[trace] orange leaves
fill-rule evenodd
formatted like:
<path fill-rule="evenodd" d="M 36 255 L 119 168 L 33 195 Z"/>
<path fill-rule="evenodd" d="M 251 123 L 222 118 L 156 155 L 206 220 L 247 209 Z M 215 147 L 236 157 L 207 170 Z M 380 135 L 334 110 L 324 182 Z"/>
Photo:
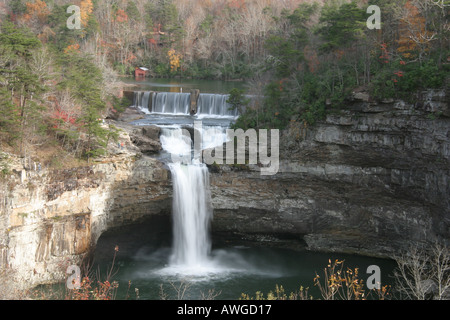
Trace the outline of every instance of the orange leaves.
<path fill-rule="evenodd" d="M 67 112 L 61 111 L 56 110 L 51 116 L 51 118 L 56 120 L 60 120 L 64 123 L 69 123 L 73 125 L 77 124 L 76 123 L 76 118 L 70 116 Z M 58 129 L 58 125 L 54 125 L 53 127 Z"/>
<path fill-rule="evenodd" d="M 129 54 L 128 52 L 128 54 L 124 61 L 126 63 L 128 63 L 137 59 L 136 55 L 134 55 L 134 54 L 130 52 Z"/>
<path fill-rule="evenodd" d="M 26 5 L 27 10 L 23 17 L 25 21 L 29 21 L 33 18 L 37 18 L 40 23 L 42 23 L 46 21 L 48 15 L 50 14 L 50 10 L 48 9 L 47 5 L 44 1 L 40 0 L 36 0 L 35 2 L 27 2 Z"/>
<path fill-rule="evenodd" d="M 116 296 L 119 285 L 118 281 L 110 281 L 114 271 L 114 265 L 116 257 L 117 252 L 119 251 L 119 247 L 116 245 L 114 249 L 114 254 L 111 269 L 107 272 L 105 281 L 98 280 L 96 281 L 87 275 L 83 277 L 79 287 L 69 291 L 69 293 L 66 299 L 73 300 L 114 300 Z M 129 281 L 129 286 L 131 283 Z"/>
<path fill-rule="evenodd" d="M 426 20 L 420 11 L 419 8 L 414 5 L 411 0 L 408 0 L 405 4 L 403 14 L 400 20 L 398 47 L 397 51 L 405 58 L 410 59 L 415 58 L 415 51 L 419 49 L 426 51 L 430 41 L 433 39 L 433 34 L 427 30 Z"/>
<path fill-rule="evenodd" d="M 386 43 L 382 43 L 381 46 L 381 50 L 382 52 L 380 57 L 379 58 L 385 63 L 389 63 L 389 53 L 387 49 L 387 45 Z"/>
<path fill-rule="evenodd" d="M 128 21 L 128 16 L 124 10 L 122 9 L 118 9 L 116 13 L 115 21 L 120 23 Z"/>
<path fill-rule="evenodd" d="M 81 46 L 77 43 L 70 45 L 64 49 L 64 53 L 68 54 L 71 53 L 78 52 L 80 47 Z"/>
<path fill-rule="evenodd" d="M 119 285 L 117 281 L 110 282 L 107 280 L 103 282 L 99 281 L 97 282 L 97 286 L 93 287 L 93 280 L 86 276 L 83 279 L 81 283 L 81 288 L 73 290 L 68 298 L 72 300 L 112 300 L 114 299 Z"/>
<path fill-rule="evenodd" d="M 89 19 L 89 18 L 93 11 L 93 5 L 92 0 L 82 0 L 80 4 L 80 16 L 82 25 L 85 27 L 87 26 Z"/>
<path fill-rule="evenodd" d="M 390 57 L 389 52 L 387 48 L 387 44 L 386 43 L 382 43 L 380 47 L 381 51 L 381 56 L 379 56 L 380 60 L 384 63 L 389 63 Z"/>
<path fill-rule="evenodd" d="M 397 84 L 399 82 L 399 78 L 403 77 L 404 75 L 403 71 L 398 71 L 394 72 L 394 76 L 395 74 L 397 77 L 398 78 L 394 78 L 390 79 L 395 83 L 393 84 Z"/>

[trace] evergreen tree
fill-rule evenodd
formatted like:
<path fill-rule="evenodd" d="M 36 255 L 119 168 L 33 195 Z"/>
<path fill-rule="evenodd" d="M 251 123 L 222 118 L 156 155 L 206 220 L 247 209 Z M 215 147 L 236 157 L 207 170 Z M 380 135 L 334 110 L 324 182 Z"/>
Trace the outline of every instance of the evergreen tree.
<path fill-rule="evenodd" d="M 8 20 L 6 20 L 1 24 L 0 41 L 0 46 L 8 49 L 12 52 L 19 58 L 25 59 L 31 56 L 33 50 L 41 46 L 41 43 L 37 37 L 28 30 L 24 28 L 18 27 Z"/>
<path fill-rule="evenodd" d="M 183 28 L 178 19 L 178 14 L 177 9 L 175 5 L 172 0 L 159 0 L 158 12 L 158 16 L 159 20 L 163 27 L 164 33 L 161 38 L 164 44 L 171 46 L 175 43 L 179 43 L 182 37 L 183 33 Z"/>
<path fill-rule="evenodd" d="M 360 37 L 361 37 L 366 29 L 366 24 L 367 16 L 365 10 L 358 7 L 356 1 L 339 5 L 334 1 L 323 7 L 320 19 L 322 25 L 318 30 L 318 32 L 324 42 L 321 48 L 323 51 L 328 52 L 338 49 L 343 49 L 352 44 Z"/>
<path fill-rule="evenodd" d="M 26 5 L 21 1 L 23 0 L 10 0 L 9 6 L 11 10 L 11 11 L 14 15 L 18 15 L 22 14 L 26 12 Z"/>
<path fill-rule="evenodd" d="M 38 38 L 26 29 L 19 27 L 8 21 L 4 21 L 1 26 L 0 41 L 0 53 L 8 59 L 1 59 L 2 63 L 0 74 L 5 85 L 2 91 L 4 96 L 6 88 L 10 93 L 3 103 L 2 108 L 11 110 L 14 106 L 10 103 L 17 99 L 17 110 L 4 121 L 4 126 L 9 123 L 9 127 L 18 120 L 18 124 L 20 129 L 19 133 L 14 129 L 10 132 L 13 139 L 19 137 L 21 141 L 20 146 L 21 153 L 25 152 L 25 140 L 32 141 L 37 130 L 40 125 L 39 121 L 41 117 L 39 112 L 40 108 L 40 94 L 45 90 L 44 86 L 40 83 L 38 76 L 32 72 L 30 67 L 32 54 L 34 50 L 40 47 L 41 43 Z"/>
<path fill-rule="evenodd" d="M 69 88 L 75 95 L 83 105 L 89 105 L 100 111 L 105 108 L 105 103 L 101 94 L 101 87 L 103 83 L 102 75 L 98 67 L 92 62 L 92 58 L 76 52 L 69 52 L 71 53 L 59 54 L 59 64 L 64 77 L 59 84 L 60 89 Z"/>
<path fill-rule="evenodd" d="M 86 135 L 86 142 L 83 153 L 88 159 L 94 158 L 105 153 L 108 130 L 103 128 L 99 119 L 106 106 L 101 94 L 101 87 L 103 83 L 100 71 L 90 58 L 79 53 L 76 52 L 60 55 L 59 63 L 64 74 L 64 78 L 59 84 L 60 89 L 67 89 L 71 91 L 83 107 L 81 118 L 77 120 L 82 126 Z"/>
<path fill-rule="evenodd" d="M 140 21 L 141 17 L 140 13 L 134 1 L 129 1 L 127 4 L 125 11 L 128 16 L 129 20 L 133 21 L 134 22 Z"/>
<path fill-rule="evenodd" d="M 95 107 L 91 105 L 87 105 L 84 111 L 84 116 L 80 119 L 85 130 L 86 138 L 86 145 L 84 149 L 84 154 L 89 162 L 90 158 L 95 158 L 105 154 L 107 145 L 108 134 L 108 130 L 103 128 L 101 124 L 99 111 Z"/>
<path fill-rule="evenodd" d="M 0 141 L 3 135 L 8 139 L 6 139 L 10 145 L 14 144 L 16 140 L 20 138 L 21 133 L 19 129 L 20 127 L 20 121 L 19 112 L 16 107 L 12 102 L 12 98 L 10 92 L 5 88 L 0 88 L 0 114 L 2 115 L 0 118 Z"/>

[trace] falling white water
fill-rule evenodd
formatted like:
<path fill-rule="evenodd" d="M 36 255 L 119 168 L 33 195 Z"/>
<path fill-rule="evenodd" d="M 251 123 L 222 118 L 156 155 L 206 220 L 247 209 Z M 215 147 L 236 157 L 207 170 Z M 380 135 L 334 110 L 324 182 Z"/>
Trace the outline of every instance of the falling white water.
<path fill-rule="evenodd" d="M 154 92 L 152 100 L 152 113 L 169 114 L 182 114 L 186 115 L 190 114 L 190 93 L 166 92 Z"/>
<path fill-rule="evenodd" d="M 136 91 L 134 94 L 134 98 L 133 105 L 144 113 L 149 114 L 168 115 L 187 116 L 191 115 L 191 93 L 167 92 Z M 200 93 L 197 103 L 197 114 L 194 116 L 200 119 L 207 118 L 212 118 L 235 119 L 238 117 L 238 110 L 234 109 L 232 110 L 230 105 L 227 101 L 229 95 L 223 94 L 218 94 Z"/>
<path fill-rule="evenodd" d="M 169 165 L 172 173 L 173 181 L 173 227 L 174 235 L 173 254 L 171 258 L 171 263 L 177 265 L 182 265 L 188 267 L 203 266 L 207 261 L 211 246 L 209 234 L 209 227 L 212 216 L 212 211 L 210 207 L 209 182 L 209 175 L 208 170 L 205 165 L 201 164 L 195 165 L 186 165 L 179 163 L 174 163 Z"/>
<path fill-rule="evenodd" d="M 172 174 L 173 192 L 173 244 L 168 263 L 163 269 L 151 270 L 151 274 L 166 277 L 181 277 L 190 281 L 208 281 L 214 279 L 224 279 L 239 273 L 263 274 L 267 276 L 273 276 L 275 272 L 258 271 L 247 258 L 231 251 L 217 250 L 211 251 L 210 225 L 213 217 L 208 167 L 194 158 L 193 147 L 194 143 L 188 130 L 183 130 L 179 125 L 162 126 L 160 139 L 164 150 L 172 155 L 172 162 L 168 164 Z M 226 128 L 218 126 L 207 126 L 199 128 L 194 126 L 197 138 L 201 138 L 201 150 L 217 147 L 227 141 Z"/>
<path fill-rule="evenodd" d="M 227 103 L 228 95 L 220 94 L 200 94 L 198 101 L 198 116 L 219 116 L 238 117 L 238 110 L 231 110 L 231 104 Z"/>
<path fill-rule="evenodd" d="M 186 269 L 198 268 L 207 263 L 211 247 L 211 243 L 209 233 L 209 228 L 212 217 L 212 209 L 210 203 L 209 174 L 207 167 L 202 163 L 195 162 L 187 164 L 178 162 L 168 164 L 172 174 L 173 188 L 173 252 L 170 260 L 171 266 L 181 266 Z M 190 157 L 192 148 L 192 141 L 190 137 L 183 133 L 182 128 L 163 128 L 161 138 L 162 147 L 171 154 L 182 155 L 185 160 L 186 156 Z"/>
<path fill-rule="evenodd" d="M 160 141 L 163 149 L 171 154 L 179 155 L 183 157 L 190 156 L 192 148 L 192 139 L 188 136 L 183 134 L 182 128 L 162 128 L 161 131 Z"/>
<path fill-rule="evenodd" d="M 137 108 L 143 112 L 147 114 L 150 114 L 149 107 L 150 92 L 140 92 L 138 91 L 134 93 L 134 98 L 133 105 Z"/>
<path fill-rule="evenodd" d="M 202 144 L 201 148 L 204 150 L 205 149 L 214 148 L 218 146 L 220 146 L 229 141 L 225 128 L 217 126 L 202 126 L 200 130 L 200 134 L 202 139 Z"/>

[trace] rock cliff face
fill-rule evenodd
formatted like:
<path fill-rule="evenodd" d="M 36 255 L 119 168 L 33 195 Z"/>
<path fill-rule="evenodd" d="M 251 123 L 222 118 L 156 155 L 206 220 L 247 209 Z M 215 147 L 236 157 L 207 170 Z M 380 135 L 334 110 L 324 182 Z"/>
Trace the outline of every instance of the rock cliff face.
<path fill-rule="evenodd" d="M 141 220 L 143 217 L 170 212 L 171 187 L 167 170 L 163 168 L 161 162 L 145 157 L 136 159 L 136 154 L 126 154 L 92 166 L 62 170 L 49 170 L 21 172 L 17 171 L 9 176 L 8 182 L 3 184 L 0 194 L 0 268 L 3 278 L 11 281 L 16 289 L 31 287 L 36 285 L 65 279 L 64 273 L 68 265 L 78 263 L 91 252 L 101 234 L 109 229 Z"/>
<path fill-rule="evenodd" d="M 390 256 L 416 242 L 425 242 L 437 239 L 450 240 L 450 132 L 450 125 L 448 101 L 444 93 L 427 92 L 421 101 L 413 105 L 403 102 L 371 103 L 361 96 L 348 103 L 346 110 L 328 116 L 325 121 L 312 128 L 293 126 L 282 133 L 280 156 L 281 160 L 279 174 L 268 177 L 260 176 L 257 168 L 251 167 L 243 168 L 213 167 L 211 180 L 214 211 L 214 228 L 217 235 L 234 233 L 236 237 L 294 246 L 305 246 L 312 250 L 337 251 L 382 256 Z"/>

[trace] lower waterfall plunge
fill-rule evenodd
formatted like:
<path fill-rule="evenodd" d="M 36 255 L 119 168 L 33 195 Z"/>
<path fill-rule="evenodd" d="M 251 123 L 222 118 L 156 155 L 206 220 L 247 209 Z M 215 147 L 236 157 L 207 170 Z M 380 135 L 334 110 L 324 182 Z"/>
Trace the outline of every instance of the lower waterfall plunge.
<path fill-rule="evenodd" d="M 160 139 L 163 150 L 172 155 L 171 160 L 168 164 L 172 176 L 173 194 L 172 206 L 173 226 L 173 243 L 166 265 L 154 273 L 164 277 L 181 277 L 190 281 L 208 281 L 248 274 L 270 277 L 279 276 L 279 270 L 273 270 L 268 271 L 261 267 L 258 259 L 253 261 L 251 256 L 246 256 L 233 249 L 218 249 L 212 250 L 210 227 L 213 217 L 213 212 L 210 185 L 210 175 L 206 165 L 193 157 L 193 141 L 187 130 L 174 125 L 166 127 L 162 127 Z M 202 127 L 199 133 L 201 141 L 201 149 L 217 147 L 228 141 L 225 127 L 214 126 L 210 127 Z"/>
<path fill-rule="evenodd" d="M 161 126 L 160 140 L 163 150 L 171 155 L 171 161 L 167 164 L 171 172 L 173 189 L 172 212 L 173 220 L 173 242 L 167 261 L 163 268 L 152 272 L 156 275 L 170 278 L 174 276 L 186 278 L 190 281 L 206 281 L 231 278 L 250 274 L 267 277 L 276 277 L 280 275 L 278 268 L 267 268 L 267 264 L 247 254 L 243 248 L 213 249 L 210 232 L 210 227 L 213 217 L 213 212 L 210 185 L 210 176 L 207 166 L 195 157 L 196 152 L 192 135 L 192 131 L 177 125 Z M 203 150 L 220 146 L 229 141 L 226 133 L 227 127 L 219 126 L 203 126 L 199 128 L 194 126 L 197 134 L 193 134 L 194 138 L 200 139 L 200 149 Z"/>
<path fill-rule="evenodd" d="M 172 174 L 173 188 L 173 246 L 170 261 L 170 266 L 180 267 L 188 269 L 204 266 L 208 263 L 208 257 L 211 249 L 210 230 L 210 224 L 212 217 L 212 212 L 209 185 L 209 175 L 208 168 L 202 163 L 183 164 L 179 162 L 169 163 L 169 167 Z M 171 129 L 163 128 L 161 139 L 163 149 L 170 153 L 191 154 L 192 141 L 182 133 L 180 128 Z"/>
<path fill-rule="evenodd" d="M 186 165 L 178 163 L 170 164 L 173 180 L 173 228 L 174 234 L 173 253 L 171 259 L 171 264 L 182 265 L 188 267 L 192 267 L 204 265 L 207 261 L 211 246 L 209 231 L 209 227 L 212 216 L 212 210 L 210 206 L 209 185 L 209 174 L 206 165 Z"/>

